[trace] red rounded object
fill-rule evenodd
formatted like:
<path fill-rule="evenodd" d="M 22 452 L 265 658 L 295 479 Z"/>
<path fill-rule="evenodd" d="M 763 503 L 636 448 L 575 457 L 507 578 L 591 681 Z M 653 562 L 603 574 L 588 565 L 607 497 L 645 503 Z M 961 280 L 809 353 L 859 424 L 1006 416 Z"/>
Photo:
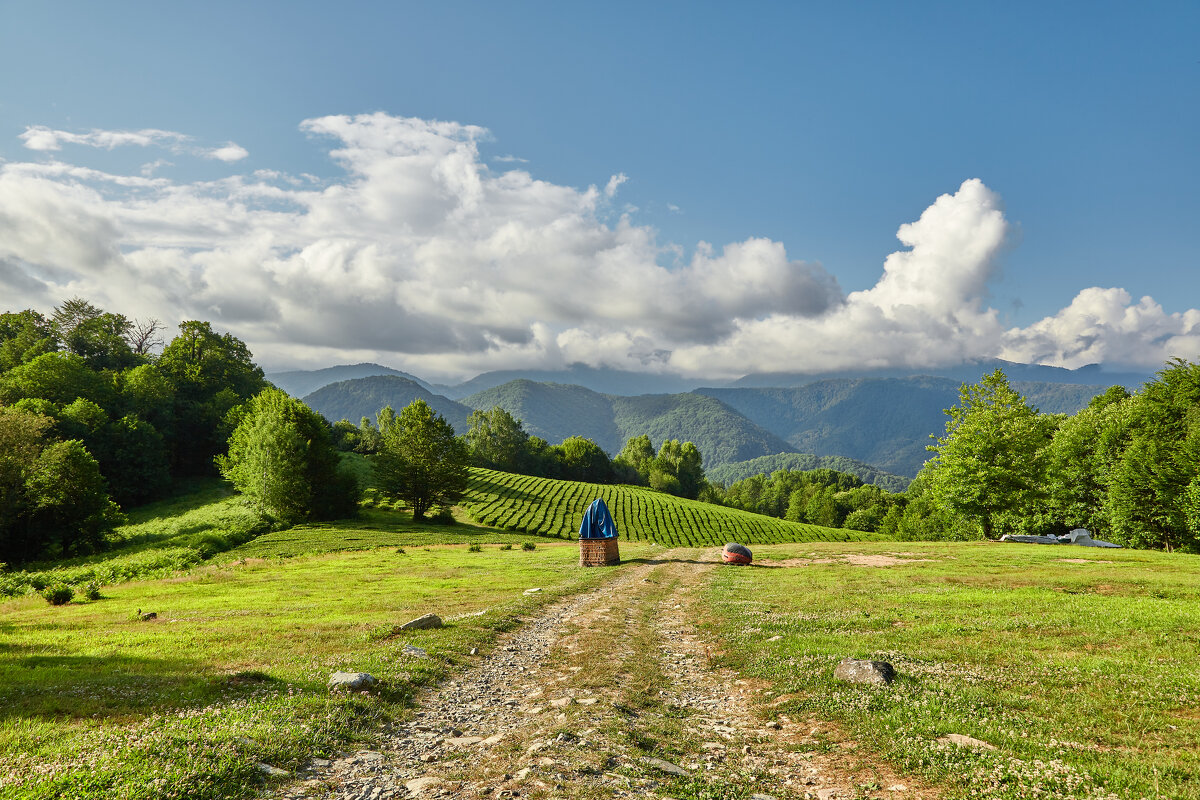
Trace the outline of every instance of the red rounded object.
<path fill-rule="evenodd" d="M 731 564 L 749 564 L 752 562 L 752 558 L 735 552 L 724 551 L 722 554 L 723 562 Z"/>

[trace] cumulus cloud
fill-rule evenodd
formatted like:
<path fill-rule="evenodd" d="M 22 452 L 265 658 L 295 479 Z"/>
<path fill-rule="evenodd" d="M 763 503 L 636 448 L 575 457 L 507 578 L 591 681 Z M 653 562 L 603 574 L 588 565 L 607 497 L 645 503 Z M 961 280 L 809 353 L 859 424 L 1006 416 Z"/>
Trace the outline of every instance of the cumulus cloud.
<path fill-rule="evenodd" d="M 156 163 L 139 175 L 112 174 L 62 163 L 0 163 L 0 280 L 8 307 L 48 306 L 74 294 L 131 315 L 207 319 L 245 339 L 268 364 L 323 364 L 374 359 L 431 375 L 465 375 L 488 369 L 587 363 L 726 378 L 760 370 L 822 370 L 891 364 L 930 366 L 984 355 L 1074 365 L 1103 358 L 1157 364 L 1171 347 L 1196 346 L 1200 312 L 1169 315 L 1147 298 L 1135 304 L 1120 289 L 1086 289 L 1067 310 L 1024 329 L 1006 329 L 986 300 L 1010 231 L 997 195 L 977 180 L 967 180 L 897 232 L 903 248 L 889 256 L 874 287 L 847 295 L 822 265 L 792 258 L 781 243 L 758 237 L 717 247 L 701 241 L 690 257 L 626 212 L 612 220 L 614 198 L 628 177 L 621 172 L 597 186 L 573 187 L 542 181 L 520 167 L 490 168 L 478 148 L 491 134 L 483 127 L 378 114 L 307 119 L 300 130 L 325 145 L 344 175 L 328 181 L 263 169 L 214 181 L 185 183 L 154 176 Z M 127 145 L 158 146 L 234 163 L 248 154 L 232 143 L 200 153 L 185 135 L 162 131 L 66 133 L 36 126 L 21 136 L 30 150 L 52 153 L 69 143 L 105 148 Z"/>

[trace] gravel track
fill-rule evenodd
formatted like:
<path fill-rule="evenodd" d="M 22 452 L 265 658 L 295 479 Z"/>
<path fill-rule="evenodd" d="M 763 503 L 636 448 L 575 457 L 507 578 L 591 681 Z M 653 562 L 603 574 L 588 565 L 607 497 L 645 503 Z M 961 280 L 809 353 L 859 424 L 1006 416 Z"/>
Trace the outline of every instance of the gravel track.
<path fill-rule="evenodd" d="M 677 796 L 689 786 L 721 787 L 727 797 L 780 798 L 933 798 L 937 794 L 857 755 L 857 744 L 840 736 L 836 726 L 817 720 L 765 719 L 764 687 L 711 665 L 713 643 L 703 637 L 693 622 L 703 611 L 701 592 L 708 571 L 717 567 L 717 554 L 670 550 L 658 560 L 624 567 L 601 587 L 551 605 L 499 640 L 494 650 L 444 684 L 418 696 L 413 718 L 385 734 L 377 750 L 355 752 L 333 761 L 315 759 L 297 780 L 274 790 L 277 799 L 388 800 L 394 798 L 576 798 Z M 639 681 L 661 687 L 648 699 Z M 640 690 L 638 709 L 629 706 L 629 698 Z"/>

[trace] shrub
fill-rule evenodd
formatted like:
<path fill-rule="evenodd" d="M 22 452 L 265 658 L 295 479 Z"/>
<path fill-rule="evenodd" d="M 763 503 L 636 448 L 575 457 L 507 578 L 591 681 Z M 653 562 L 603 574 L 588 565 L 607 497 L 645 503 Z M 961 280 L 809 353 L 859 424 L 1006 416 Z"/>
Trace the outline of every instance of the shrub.
<path fill-rule="evenodd" d="M 74 596 L 74 590 L 69 586 L 63 584 L 59 584 L 47 588 L 42 592 L 42 596 L 52 605 L 63 605 L 71 601 Z"/>
<path fill-rule="evenodd" d="M 428 518 L 430 522 L 443 525 L 452 525 L 456 523 L 455 519 L 450 508 L 443 506 L 438 509 L 433 515 Z"/>
<path fill-rule="evenodd" d="M 500 548 L 500 550 L 512 550 L 513 548 L 512 544 L 503 544 Z"/>
<path fill-rule="evenodd" d="M 531 542 L 524 542 L 522 545 L 522 549 L 526 551 L 532 551 L 536 549 L 535 543 Z"/>
<path fill-rule="evenodd" d="M 90 601 L 95 601 L 101 599 L 100 585 L 93 580 L 86 585 L 84 592 L 86 599 Z"/>
<path fill-rule="evenodd" d="M 476 543 L 471 543 L 468 548 L 468 552 L 481 552 L 482 548 L 480 544 Z"/>
<path fill-rule="evenodd" d="M 405 548 L 401 547 L 397 547 L 395 551 L 396 554 L 401 555 L 405 554 L 406 552 Z"/>

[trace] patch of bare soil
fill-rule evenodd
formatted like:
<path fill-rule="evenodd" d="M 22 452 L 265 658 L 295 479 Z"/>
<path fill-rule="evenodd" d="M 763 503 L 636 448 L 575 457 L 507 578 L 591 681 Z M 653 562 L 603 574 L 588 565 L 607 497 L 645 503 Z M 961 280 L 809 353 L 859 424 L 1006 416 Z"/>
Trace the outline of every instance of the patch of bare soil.
<path fill-rule="evenodd" d="M 1110 560 L 1071 558 L 1058 559 L 1058 561 L 1066 563 L 1083 564 L 1110 564 L 1115 563 Z"/>
<path fill-rule="evenodd" d="M 769 718 L 765 686 L 713 665 L 717 643 L 705 638 L 693 622 L 705 612 L 701 589 L 714 564 L 708 552 L 698 559 L 681 551 L 667 551 L 655 561 L 620 570 L 604 587 L 551 606 L 500 641 L 495 649 L 454 679 L 419 698 L 414 719 L 390 732 L 377 750 L 356 752 L 334 761 L 315 760 L 301 777 L 275 793 L 277 798 L 338 798 L 342 800 L 386 800 L 390 798 L 591 798 L 675 796 L 681 784 L 701 783 L 746 788 L 758 798 L 934 798 L 936 792 L 876 761 L 834 725 L 818 719 Z"/>

